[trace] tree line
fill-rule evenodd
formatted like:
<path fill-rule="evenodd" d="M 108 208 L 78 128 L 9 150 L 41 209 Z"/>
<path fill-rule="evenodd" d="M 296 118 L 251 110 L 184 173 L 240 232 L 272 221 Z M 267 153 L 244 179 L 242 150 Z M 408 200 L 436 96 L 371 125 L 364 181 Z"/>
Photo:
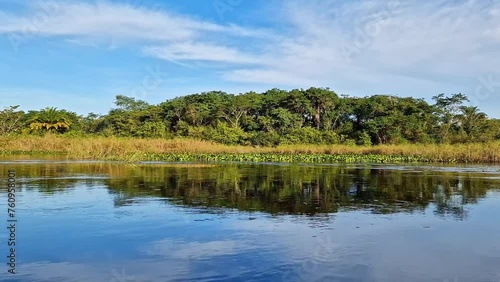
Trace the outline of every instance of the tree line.
<path fill-rule="evenodd" d="M 385 95 L 361 97 L 340 96 L 330 89 L 312 87 L 308 89 L 295 89 L 290 91 L 274 89 L 261 93 L 250 92 L 236 95 L 218 91 L 206 92 L 178 97 L 155 105 L 127 96 L 117 95 L 114 108 L 104 115 L 90 113 L 85 116 L 53 107 L 25 112 L 18 110 L 18 106 L 11 106 L 0 111 L 0 135 L 25 134 L 43 135 L 49 132 L 71 136 L 93 135 L 148 138 L 166 138 L 185 137 L 213 141 L 225 144 L 235 144 L 261 146 L 275 146 L 281 144 L 353 144 L 362 145 L 420 143 L 451 143 L 484 142 L 500 139 L 500 120 L 489 118 L 475 106 L 468 105 L 468 98 L 462 93 L 449 95 L 441 94 L 434 96 L 432 105 L 423 99 Z"/>

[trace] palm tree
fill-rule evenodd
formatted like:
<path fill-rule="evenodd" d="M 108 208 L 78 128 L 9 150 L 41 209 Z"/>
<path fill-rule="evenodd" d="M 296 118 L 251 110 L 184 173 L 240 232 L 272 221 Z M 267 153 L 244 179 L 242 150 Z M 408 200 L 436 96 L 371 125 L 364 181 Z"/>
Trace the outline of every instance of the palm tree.
<path fill-rule="evenodd" d="M 30 120 L 30 128 L 33 130 L 45 130 L 51 132 L 55 131 L 58 132 L 64 132 L 68 130 L 71 124 L 65 111 L 61 111 L 54 107 L 48 107 L 42 110 L 41 110 L 34 114 L 34 115 Z"/>
<path fill-rule="evenodd" d="M 461 127 L 464 131 L 470 138 L 475 138 L 476 134 L 481 132 L 481 130 L 484 126 L 488 116 L 484 113 L 479 111 L 478 107 L 474 106 L 462 106 L 460 108 L 461 114 L 457 116 Z"/>

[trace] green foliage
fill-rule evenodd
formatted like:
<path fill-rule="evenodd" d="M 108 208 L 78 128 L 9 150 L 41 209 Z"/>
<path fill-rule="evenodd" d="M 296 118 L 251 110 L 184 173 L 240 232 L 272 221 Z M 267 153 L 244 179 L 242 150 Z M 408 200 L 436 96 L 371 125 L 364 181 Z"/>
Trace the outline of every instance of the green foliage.
<path fill-rule="evenodd" d="M 136 133 L 137 137 L 148 138 L 171 138 L 174 136 L 168 131 L 167 130 L 166 126 L 163 122 L 159 121 L 147 121 L 141 125 L 138 129 Z"/>
<path fill-rule="evenodd" d="M 297 128 L 293 130 L 288 134 L 286 136 L 282 136 L 282 143 L 287 144 L 339 144 L 340 140 L 338 136 L 335 132 L 331 131 L 323 131 L 310 127 L 305 127 L 303 128 Z"/>
<path fill-rule="evenodd" d="M 270 147 L 274 147 L 278 145 L 280 142 L 280 135 L 275 132 L 256 132 L 250 135 L 250 143 L 254 146 Z"/>
<path fill-rule="evenodd" d="M 322 131 L 322 144 L 338 144 L 342 143 L 341 138 L 336 132 L 332 131 Z"/>
<path fill-rule="evenodd" d="M 494 139 L 499 140 L 500 140 L 500 119 L 490 119 L 486 121 L 487 125 L 486 126 L 487 130 L 484 134 L 485 136 L 484 138 L 488 140 Z"/>
<path fill-rule="evenodd" d="M 233 126 L 229 126 L 228 124 L 223 122 L 219 122 L 215 128 L 211 128 L 205 131 L 205 136 L 201 139 L 213 141 L 224 144 L 229 145 L 244 144 L 248 138 L 248 134 L 241 129 Z"/>
<path fill-rule="evenodd" d="M 27 117 L 27 123 L 32 132 L 39 133 L 44 133 L 48 132 L 53 133 L 63 133 L 68 132 L 71 130 L 80 130 L 79 117 L 75 113 L 64 110 L 59 110 L 53 107 L 49 107 L 39 111 L 32 111 L 28 112 Z"/>
<path fill-rule="evenodd" d="M 288 134 L 293 130 L 300 127 L 301 117 L 297 114 L 292 113 L 286 109 L 282 108 L 278 108 L 270 111 L 270 124 L 273 131 L 277 131 L 281 134 Z"/>
<path fill-rule="evenodd" d="M 120 109 L 127 111 L 137 111 L 146 109 L 149 105 L 149 104 L 144 101 L 140 100 L 136 100 L 135 98 L 129 97 L 122 95 L 117 95 L 115 98 L 115 105 Z"/>
<path fill-rule="evenodd" d="M 467 97 L 463 94 L 459 93 L 458 94 L 454 94 L 450 97 L 446 97 L 443 93 L 433 97 L 436 102 L 434 106 L 435 108 L 435 115 L 437 119 L 437 139 L 442 142 L 445 143 L 449 142 L 453 140 L 453 138 L 450 133 L 456 132 L 460 132 L 460 126 L 458 120 L 460 115 L 460 111 L 464 102 L 469 101 Z"/>
<path fill-rule="evenodd" d="M 352 144 L 365 145 L 419 143 L 446 143 L 483 142 L 500 139 L 500 126 L 498 120 L 490 119 L 476 107 L 466 105 L 467 97 L 461 93 L 448 96 L 441 94 L 433 97 L 435 104 L 431 105 L 422 99 L 399 97 L 388 95 L 376 95 L 360 98 L 349 97 L 345 95 L 340 96 L 327 88 L 313 88 L 285 90 L 272 89 L 260 94 L 251 92 L 234 95 L 219 91 L 204 92 L 175 98 L 156 105 L 150 105 L 143 101 L 117 94 L 115 103 L 117 107 L 104 116 L 91 113 L 84 117 L 68 111 L 51 108 L 23 113 L 12 106 L 0 112 L 0 135 L 4 135 L 19 132 L 42 135 L 48 132 L 52 133 L 76 135 L 80 134 L 148 138 L 158 138 L 187 137 L 218 142 L 224 144 L 238 144 L 260 146 L 276 146 L 280 144 Z"/>
<path fill-rule="evenodd" d="M 424 162 L 429 162 L 425 158 L 414 156 L 384 155 L 370 154 L 366 155 L 354 154 L 332 155 L 333 154 L 271 154 L 264 153 L 242 154 L 209 154 L 175 153 L 173 154 L 149 154 L 144 157 L 150 160 L 158 161 L 181 162 L 194 161 L 217 162 L 223 161 L 234 162 L 272 162 L 295 163 L 401 163 Z"/>
<path fill-rule="evenodd" d="M 359 145 L 364 146 L 368 146 L 372 145 L 372 143 L 370 135 L 365 131 L 360 131 L 356 139 L 356 144 Z"/>
<path fill-rule="evenodd" d="M 18 106 L 10 106 L 1 111 L 0 112 L 0 135 L 10 135 L 15 133 L 19 133 L 22 129 L 23 123 L 24 112 L 16 110 L 20 107 Z"/>
<path fill-rule="evenodd" d="M 192 127 L 186 122 L 182 120 L 177 122 L 174 128 L 174 131 L 177 136 L 180 136 L 185 137 L 189 136 L 190 130 L 192 131 Z"/>

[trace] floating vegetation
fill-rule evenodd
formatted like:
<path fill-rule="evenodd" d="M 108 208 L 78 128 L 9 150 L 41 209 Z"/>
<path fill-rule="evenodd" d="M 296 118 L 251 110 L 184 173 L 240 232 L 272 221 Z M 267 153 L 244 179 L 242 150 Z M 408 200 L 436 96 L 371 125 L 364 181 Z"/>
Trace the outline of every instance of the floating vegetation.
<path fill-rule="evenodd" d="M 7 137 L 0 137 L 0 156 L 17 155 L 42 156 L 51 156 L 75 160 L 107 160 L 132 162 L 149 161 L 182 162 L 269 162 L 296 163 L 410 163 L 423 162 L 446 163 L 500 163 L 500 142 L 461 144 L 414 144 L 363 146 L 335 145 L 283 145 L 271 147 L 233 146 L 198 140 L 188 139 L 151 139 L 100 137 L 68 138 L 51 135 L 42 137 L 23 136 Z"/>
<path fill-rule="evenodd" d="M 329 154 L 277 154 L 267 153 L 233 154 L 216 154 L 186 153 L 172 154 L 144 154 L 144 159 L 155 161 L 178 162 L 191 162 L 195 161 L 208 162 L 271 162 L 294 163 L 405 163 L 428 162 L 430 161 L 422 157 L 410 156 L 400 156 L 382 155 L 370 154 L 366 155 L 354 154 L 335 155 Z"/>
<path fill-rule="evenodd" d="M 146 165 L 157 164 L 163 166 L 161 167 L 176 168 L 212 168 L 218 166 L 217 164 L 197 163 L 165 163 L 162 161 L 142 161 L 138 164 L 148 164 Z"/>

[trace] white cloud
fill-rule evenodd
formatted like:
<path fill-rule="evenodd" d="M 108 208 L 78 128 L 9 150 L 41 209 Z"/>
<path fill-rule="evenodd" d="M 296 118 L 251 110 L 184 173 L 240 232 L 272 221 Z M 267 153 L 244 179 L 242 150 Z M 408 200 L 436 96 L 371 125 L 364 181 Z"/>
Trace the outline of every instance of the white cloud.
<path fill-rule="evenodd" d="M 111 38 L 113 43 L 132 40 L 142 45 L 144 53 L 160 59 L 182 61 L 208 61 L 229 64 L 241 64 L 262 65 L 261 69 L 238 69 L 223 76 L 235 81 L 272 83 L 276 81 L 283 82 L 281 78 L 271 79 L 267 75 L 275 74 L 288 80 L 290 84 L 296 84 L 296 77 L 305 82 L 318 81 L 328 81 L 356 75 L 359 70 L 375 73 L 419 72 L 447 76 L 467 76 L 476 73 L 496 71 L 498 63 L 497 48 L 500 43 L 500 18 L 496 16 L 500 7 L 500 3 L 483 1 L 438 1 L 422 3 L 417 1 L 400 2 L 397 6 L 381 0 L 344 2 L 338 1 L 290 1 L 283 4 L 280 12 L 287 21 L 282 23 L 290 31 L 286 34 L 274 33 L 274 39 L 271 32 L 242 27 L 234 24 L 221 25 L 170 12 L 166 10 L 150 10 L 146 8 L 97 0 L 97 4 L 48 1 L 45 5 L 31 6 L 31 16 L 22 17 L 3 13 L 0 22 L 0 33 L 22 33 L 26 31 L 33 36 L 66 36 L 70 42 L 81 42 L 91 38 Z M 235 37 L 248 37 L 238 43 L 240 48 L 221 43 Z M 246 45 L 258 46 L 250 53 L 242 48 Z"/>
<path fill-rule="evenodd" d="M 152 41 L 165 41 L 186 40 L 198 37 L 206 32 L 218 32 L 244 36 L 264 35 L 263 31 L 251 31 L 235 25 L 224 26 L 191 18 L 187 16 L 171 13 L 165 10 L 150 10 L 146 8 L 134 7 L 130 5 L 99 1 L 95 4 L 70 2 L 48 1 L 45 5 L 33 6 L 27 16 L 21 17 L 11 15 L 4 13 L 1 20 L 0 32 L 7 33 L 22 33 L 28 31 L 41 36 L 78 36 L 89 37 L 110 36 L 120 39 L 128 39 Z"/>
<path fill-rule="evenodd" d="M 424 3 L 416 0 L 387 2 L 382 0 L 357 1 L 323 0 L 304 1 L 296 0 L 282 2 L 273 13 L 280 30 L 258 29 L 232 24 L 220 24 L 164 10 L 152 10 L 148 8 L 97 0 L 98 4 L 63 2 L 47 10 L 48 18 L 33 25 L 35 16 L 41 9 L 33 6 L 29 15 L 24 17 L 6 12 L 0 14 L 0 33 L 22 33 L 28 29 L 30 36 L 56 36 L 72 42 L 91 42 L 95 46 L 103 43 L 97 39 L 110 38 L 112 47 L 121 46 L 131 42 L 139 46 L 138 51 L 152 57 L 177 62 L 182 65 L 209 61 L 203 67 L 222 66 L 221 78 L 229 81 L 248 84 L 286 85 L 295 87 L 328 86 L 340 92 L 349 91 L 353 94 L 371 94 L 375 91 L 393 94 L 412 95 L 423 93 L 429 97 L 442 92 L 450 93 L 456 89 L 472 92 L 477 84 L 474 79 L 480 76 L 490 75 L 499 76 L 500 51 L 500 2 L 471 0 L 463 1 L 441 0 Z M 262 17 L 274 17 L 264 13 Z"/>
<path fill-rule="evenodd" d="M 250 37 L 256 39 L 270 38 L 270 34 L 265 30 L 245 28 L 234 24 L 221 25 L 170 12 L 166 10 L 151 9 L 99 0 L 95 4 L 89 3 L 61 2 L 53 0 L 37 5 L 28 6 L 30 11 L 26 16 L 14 15 L 0 12 L 0 33 L 10 34 L 14 39 L 21 42 L 36 36 L 53 37 L 64 37 L 66 42 L 89 46 L 96 46 L 103 45 L 114 48 L 130 43 L 139 44 L 144 53 L 153 57 L 177 62 L 188 61 L 206 61 L 223 63 L 254 64 L 263 61 L 252 55 L 224 45 L 219 42 L 214 42 L 213 38 L 220 40 Z"/>
<path fill-rule="evenodd" d="M 263 61 L 251 55 L 245 54 L 236 49 L 209 43 L 205 43 L 183 42 L 164 46 L 150 47 L 146 47 L 144 51 L 147 55 L 171 61 L 211 61 L 215 62 L 239 64 L 243 63 L 250 64 L 258 64 Z"/>
<path fill-rule="evenodd" d="M 388 6 L 385 1 L 354 2 L 343 4 L 325 1 L 313 1 L 313 5 L 306 5 L 302 0 L 287 4 L 289 24 L 293 26 L 294 35 L 282 41 L 273 57 L 278 63 L 274 64 L 277 70 L 287 70 L 291 77 L 300 77 L 325 81 L 331 79 L 357 75 L 359 69 L 374 75 L 404 72 L 413 72 L 457 77 L 486 72 L 494 71 L 500 60 L 500 56 L 492 56 L 499 52 L 491 47 L 500 47 L 496 38 L 500 25 L 500 18 L 494 16 L 494 11 L 500 7 L 499 3 L 472 1 L 458 2 L 443 1 L 422 3 L 414 1 L 409 2 L 397 8 Z M 239 70 L 228 76 L 235 80 L 241 73 L 241 81 L 248 81 L 247 73 Z M 266 68 L 261 70 L 263 76 L 271 71 Z M 260 76 L 253 71 L 253 77 L 259 80 Z M 352 50 L 343 50 L 347 46 Z"/>
<path fill-rule="evenodd" d="M 260 67 L 242 67 L 225 71 L 223 78 L 242 83 L 265 83 L 271 86 L 278 84 L 296 87 L 328 86 L 340 93 L 367 95 L 379 93 L 428 98 L 442 92 L 449 93 L 461 92 L 473 97 L 480 82 L 477 77 L 493 76 L 495 82 L 500 80 L 500 20 L 498 16 L 500 1 L 451 1 L 443 0 L 423 3 L 419 1 L 400 1 L 400 5 L 389 5 L 387 1 L 378 0 L 366 1 L 287 1 L 282 9 L 289 34 L 282 34 L 279 43 L 265 53 L 265 58 L 272 58 Z M 479 100 L 478 106 L 493 116 L 498 116 L 492 105 L 499 104 L 500 88 L 498 87 Z"/>

